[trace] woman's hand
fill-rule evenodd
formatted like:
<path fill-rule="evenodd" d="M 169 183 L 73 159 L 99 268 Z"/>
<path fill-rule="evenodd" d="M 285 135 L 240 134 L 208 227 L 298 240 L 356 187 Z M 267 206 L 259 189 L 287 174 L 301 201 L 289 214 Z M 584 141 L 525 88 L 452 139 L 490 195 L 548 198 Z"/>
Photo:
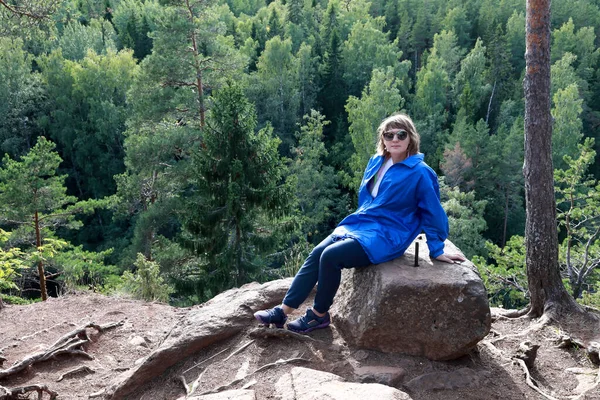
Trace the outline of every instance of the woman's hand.
<path fill-rule="evenodd" d="M 443 253 L 443 254 L 435 258 L 437 260 L 449 263 L 453 263 L 465 261 L 467 259 L 461 254 L 453 254 Z"/>

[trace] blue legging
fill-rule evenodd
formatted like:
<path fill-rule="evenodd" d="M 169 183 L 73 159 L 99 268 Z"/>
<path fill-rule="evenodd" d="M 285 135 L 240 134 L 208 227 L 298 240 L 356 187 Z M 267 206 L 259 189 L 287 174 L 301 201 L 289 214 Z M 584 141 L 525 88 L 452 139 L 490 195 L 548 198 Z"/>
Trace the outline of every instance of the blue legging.
<path fill-rule="evenodd" d="M 330 235 L 313 249 L 296 275 L 282 303 L 293 308 L 298 308 L 307 298 L 318 281 L 318 286 L 313 308 L 320 313 L 328 312 L 341 281 L 341 269 L 367 266 L 371 264 L 370 260 L 360 244 L 352 238 L 340 238 Z"/>

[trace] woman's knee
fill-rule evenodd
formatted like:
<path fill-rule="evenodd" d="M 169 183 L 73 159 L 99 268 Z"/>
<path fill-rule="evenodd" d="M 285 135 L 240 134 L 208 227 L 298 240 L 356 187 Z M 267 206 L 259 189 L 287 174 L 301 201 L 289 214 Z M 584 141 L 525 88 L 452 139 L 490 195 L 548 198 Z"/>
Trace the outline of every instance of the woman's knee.
<path fill-rule="evenodd" d="M 341 270 L 343 267 L 339 252 L 337 249 L 328 247 L 323 251 L 321 255 L 319 264 L 321 268 L 336 269 Z"/>

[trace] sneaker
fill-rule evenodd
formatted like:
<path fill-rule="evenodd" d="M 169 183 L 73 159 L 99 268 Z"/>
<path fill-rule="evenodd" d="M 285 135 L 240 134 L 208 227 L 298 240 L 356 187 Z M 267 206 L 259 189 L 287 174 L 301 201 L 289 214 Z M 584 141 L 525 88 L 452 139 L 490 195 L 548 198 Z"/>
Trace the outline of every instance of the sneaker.
<path fill-rule="evenodd" d="M 254 317 L 265 326 L 269 327 L 272 322 L 277 328 L 283 328 L 287 318 L 283 310 L 279 305 L 271 309 L 258 311 L 254 313 Z"/>
<path fill-rule="evenodd" d="M 327 312 L 324 317 L 319 317 L 315 314 L 311 308 L 307 308 L 306 314 L 298 319 L 295 320 L 287 325 L 288 329 L 295 332 L 302 333 L 307 333 L 312 331 L 318 329 L 324 328 L 330 325 L 330 316 Z"/>

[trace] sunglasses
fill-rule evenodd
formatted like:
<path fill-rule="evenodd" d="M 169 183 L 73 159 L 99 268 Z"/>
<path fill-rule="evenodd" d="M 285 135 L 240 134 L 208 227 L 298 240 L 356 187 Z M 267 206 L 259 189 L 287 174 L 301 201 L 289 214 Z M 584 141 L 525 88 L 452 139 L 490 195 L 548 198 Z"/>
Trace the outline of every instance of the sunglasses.
<path fill-rule="evenodd" d="M 383 132 L 383 134 L 382 135 L 385 141 L 391 141 L 394 139 L 394 135 L 395 136 L 401 141 L 405 140 L 408 136 L 408 132 L 404 130 L 400 129 L 400 130 L 393 132 L 394 131 L 389 131 Z"/>

